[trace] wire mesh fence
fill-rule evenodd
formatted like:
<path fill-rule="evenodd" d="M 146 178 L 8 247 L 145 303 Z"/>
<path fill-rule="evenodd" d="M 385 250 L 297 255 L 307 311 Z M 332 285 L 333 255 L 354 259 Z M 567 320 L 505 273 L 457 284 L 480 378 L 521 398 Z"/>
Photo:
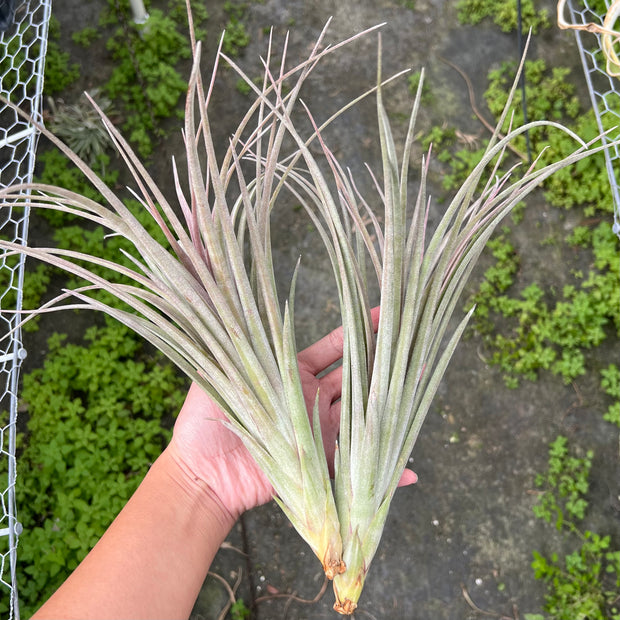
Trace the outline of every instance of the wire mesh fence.
<path fill-rule="evenodd" d="M 575 35 L 594 112 L 601 132 L 620 126 L 620 78 L 611 76 L 607 72 L 607 60 L 603 52 L 601 33 L 575 30 Z M 591 23 L 601 27 L 612 4 L 607 0 L 568 0 L 567 5 L 568 11 L 566 17 L 574 26 L 586 26 Z M 614 203 L 614 232 L 620 236 L 620 148 L 616 145 L 606 150 L 605 154 L 608 174 Z M 605 139 L 609 143 L 620 136 L 620 132 L 615 128 Z"/>
<path fill-rule="evenodd" d="M 15 330 L 18 318 L 14 310 L 21 310 L 24 270 L 24 258 L 1 256 L 0 261 L 0 322 L 0 336 L 11 335 L 0 342 L 0 475 L 0 608 L 8 601 L 8 618 L 20 619 L 17 592 L 17 543 L 21 530 L 15 504 L 16 464 L 15 452 L 17 413 L 17 390 L 19 369 L 25 354 L 19 332 Z M 0 95 L 35 119 L 40 120 L 43 73 L 51 0 L 0 0 Z M 0 187 L 20 183 L 30 183 L 33 174 L 38 133 L 32 123 L 18 115 L 14 109 L 0 101 Z M 0 234 L 6 239 L 22 244 L 26 242 L 28 226 L 28 212 L 3 205 L 0 215 Z"/>

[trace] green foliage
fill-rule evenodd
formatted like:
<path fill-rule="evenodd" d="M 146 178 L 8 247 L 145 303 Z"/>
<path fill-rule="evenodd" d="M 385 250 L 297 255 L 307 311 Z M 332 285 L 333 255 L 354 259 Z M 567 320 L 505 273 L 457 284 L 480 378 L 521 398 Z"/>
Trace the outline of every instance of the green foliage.
<path fill-rule="evenodd" d="M 588 503 L 584 498 L 589 488 L 588 479 L 592 464 L 593 452 L 589 450 L 584 457 L 573 456 L 569 453 L 567 437 L 559 436 L 549 445 L 549 455 L 547 472 L 536 477 L 536 486 L 544 489 L 534 509 L 535 515 L 547 522 L 555 524 L 556 529 L 560 530 L 564 527 L 574 528 L 574 522 L 583 519 Z"/>
<path fill-rule="evenodd" d="M 131 495 L 169 438 L 169 432 L 162 427 L 161 420 L 178 411 L 183 399 L 183 385 L 172 366 L 158 363 L 158 358 L 146 354 L 140 343 L 127 328 L 111 322 L 107 327 L 90 329 L 86 336 L 89 346 L 66 345 L 64 336 L 55 335 L 48 341 L 49 351 L 43 368 L 25 375 L 22 397 L 27 406 L 28 434 L 20 437 L 20 483 L 17 487 L 17 497 L 24 533 L 20 538 L 20 593 L 22 613 L 27 616 L 52 593 L 85 556 Z"/>
<path fill-rule="evenodd" d="M 96 40 L 101 39 L 101 32 L 94 27 L 87 26 L 81 30 L 76 32 L 72 34 L 72 39 L 74 43 L 82 47 L 87 48 Z"/>
<path fill-rule="evenodd" d="M 584 351 L 602 343 L 611 328 L 620 334 L 620 310 L 616 301 L 620 295 L 620 266 L 617 260 L 620 243 L 609 222 L 604 221 L 591 232 L 578 231 L 580 238 L 589 238 L 594 259 L 591 269 L 585 277 L 579 272 L 574 273 L 573 283 L 565 285 L 560 295 L 545 291 L 536 283 L 526 286 L 518 296 L 510 296 L 508 288 L 517 269 L 516 258 L 510 258 L 511 247 L 501 240 L 490 244 L 496 251 L 497 263 L 487 271 L 472 301 L 478 304 L 475 327 L 484 335 L 486 343 L 492 351 L 492 361 L 504 369 L 507 386 L 516 387 L 520 375 L 534 381 L 539 370 L 546 369 L 563 378 L 566 383 L 585 373 Z M 500 334 L 493 330 L 500 316 L 507 320 Z"/>
<path fill-rule="evenodd" d="M 408 82 L 408 88 L 410 93 L 415 96 L 417 92 L 420 82 L 422 74 L 420 69 L 409 76 L 407 80 Z M 421 103 L 428 105 L 433 104 L 434 98 L 427 81 L 425 81 L 422 86 Z"/>
<path fill-rule="evenodd" d="M 556 67 L 549 69 L 543 59 L 525 62 L 526 102 L 529 121 L 542 119 L 574 125 L 573 130 L 585 140 L 593 138 L 599 134 L 593 113 L 581 115 L 574 85 L 566 79 L 571 71 L 567 68 Z M 562 172 L 560 181 L 554 174 L 545 184 L 546 196 L 552 204 L 565 206 L 601 200 L 602 193 L 610 197 L 604 157 L 600 154 Z M 461 148 L 455 139 L 440 141 L 442 148 L 439 160 L 449 164 L 443 182 L 444 188 L 450 190 L 458 188 L 481 159 L 488 139 L 476 150 Z M 539 163 L 540 167 L 573 151 L 576 145 L 574 138 L 559 130 L 543 127 L 530 130 L 529 137 L 534 154 L 543 153 Z M 488 76 L 489 82 L 485 95 L 486 104 L 495 118 L 499 119 L 507 102 L 509 92 L 515 77 L 516 67 L 515 62 L 505 62 L 497 69 L 491 70 Z M 521 97 L 516 97 L 502 129 L 505 134 L 509 130 L 512 113 L 516 122 L 522 122 L 523 116 Z M 513 142 L 514 149 L 526 154 L 526 136 L 521 136 Z M 448 136 L 450 131 L 445 129 L 431 131 L 436 135 Z M 505 164 L 512 162 L 507 153 Z"/>
<path fill-rule="evenodd" d="M 593 111 L 581 112 L 574 85 L 568 79 L 571 69 L 560 67 L 548 68 L 543 59 L 525 62 L 526 101 L 529 120 L 544 119 L 566 123 L 585 142 L 593 139 L 600 133 Z M 595 205 L 599 209 L 611 212 L 613 207 L 604 155 L 600 153 L 554 175 L 545 184 L 545 197 L 552 205 L 568 208 L 578 205 L 587 205 L 585 215 L 592 215 L 594 208 L 589 205 Z M 575 149 L 575 140 L 565 132 L 538 127 L 529 133 L 534 153 L 542 153 L 539 163 L 540 168 Z M 484 96 L 490 110 L 498 119 L 506 103 L 508 92 L 514 79 L 516 68 L 516 63 L 503 63 L 500 68 L 489 73 L 489 86 Z M 523 118 L 522 100 L 518 97 L 512 108 L 516 119 Z M 526 148 L 524 136 L 515 144 L 522 152 Z M 612 129 L 611 115 L 605 115 L 606 129 Z M 509 118 L 501 130 L 508 131 Z"/>
<path fill-rule="evenodd" d="M 500 308 L 498 301 L 500 295 L 506 291 L 513 283 L 515 275 L 519 268 L 520 261 L 513 244 L 508 237 L 508 233 L 504 232 L 488 242 L 487 247 L 496 262 L 484 272 L 483 279 L 477 291 L 470 299 L 467 305 L 468 309 L 475 304 L 476 308 L 475 314 L 476 328 L 483 333 L 489 333 L 493 324 L 485 320 L 489 318 L 491 312 L 498 312 Z"/>
<path fill-rule="evenodd" d="M 492 18 L 495 24 L 499 26 L 503 32 L 510 32 L 516 29 L 518 17 L 517 8 L 517 0 L 457 0 L 458 19 L 465 24 L 477 24 L 486 18 Z M 522 0 L 522 13 L 523 27 L 526 32 L 530 27 L 535 35 L 540 29 L 549 27 L 549 18 L 546 10 L 537 11 L 534 6 L 533 0 Z"/>
<path fill-rule="evenodd" d="M 580 111 L 580 105 L 575 93 L 575 85 L 566 79 L 571 73 L 570 68 L 558 67 L 548 68 L 545 59 L 538 59 L 525 61 L 524 73 L 526 100 L 528 116 L 530 120 L 541 119 L 563 121 L 576 118 Z M 517 66 L 516 62 L 503 62 L 498 69 L 492 70 L 488 74 L 489 83 L 485 96 L 490 111 L 497 119 L 501 114 L 507 101 L 507 97 L 515 77 Z M 517 97 L 513 104 L 516 119 L 523 118 L 522 101 Z M 506 132 L 511 119 L 507 119 L 501 131 Z"/>
<path fill-rule="evenodd" d="M 230 613 L 232 620 L 244 620 L 251 617 L 251 611 L 245 604 L 242 598 L 235 600 L 230 609 Z"/>
<path fill-rule="evenodd" d="M 51 15 L 49 25 L 49 31 L 45 63 L 45 76 L 44 87 L 45 93 L 49 95 L 61 92 L 75 82 L 79 77 L 79 65 L 70 62 L 70 56 L 68 52 L 62 51 L 59 43 L 61 39 L 60 25 L 57 19 Z"/>
<path fill-rule="evenodd" d="M 591 217 L 597 212 L 613 213 L 613 201 L 610 189 L 609 180 L 603 152 L 579 162 L 568 174 L 560 170 L 558 175 L 553 175 L 545 184 L 545 197 L 551 205 L 566 208 L 572 208 L 576 206 L 584 206 L 584 215 Z M 548 141 L 540 146 L 547 148 L 541 159 L 542 166 L 560 153 L 564 153 L 575 144 L 573 139 L 565 133 L 555 132 L 549 136 Z M 593 139 L 600 133 L 593 110 L 589 110 L 578 118 L 571 128 L 585 141 Z M 605 115 L 603 119 L 607 129 L 611 128 L 611 115 Z"/>
<path fill-rule="evenodd" d="M 491 246 L 497 262 L 485 275 L 478 291 L 472 299 L 478 306 L 474 325 L 483 335 L 491 351 L 491 360 L 504 370 L 507 385 L 514 387 L 522 376 L 534 381 L 540 369 L 550 370 L 568 382 L 585 373 L 584 351 L 600 344 L 613 331 L 620 333 L 620 310 L 615 302 L 620 296 L 620 266 L 617 260 L 619 243 L 608 222 L 604 221 L 595 228 L 577 227 L 565 242 L 577 247 L 574 252 L 592 267 L 586 272 L 575 270 L 561 290 L 542 289 L 536 282 L 526 283 L 517 295 L 509 288 L 517 269 L 517 259 L 507 260 L 513 248 L 506 248 L 507 255 L 497 254 L 498 246 Z M 543 60 L 526 62 L 528 112 L 530 119 L 546 118 L 572 124 L 572 129 L 586 141 L 596 137 L 599 132 L 593 112 L 580 113 L 573 85 L 567 81 L 568 70 L 560 68 L 549 70 Z M 559 172 L 545 183 L 544 194 L 550 204 L 563 208 L 581 206 L 585 216 L 613 210 L 613 205 L 604 157 L 602 153 Z M 444 149 L 440 158 L 450 166 L 443 183 L 446 187 L 457 188 L 479 160 L 481 153 L 459 148 L 450 131 L 436 129 L 432 135 Z M 564 132 L 542 129 L 530 132 L 533 152 L 542 154 L 538 165 L 543 166 L 575 148 L 575 140 Z M 489 74 L 489 86 L 485 94 L 489 109 L 498 117 L 505 105 L 508 91 L 514 79 L 515 66 L 507 63 Z M 515 117 L 522 116 L 521 102 L 514 103 Z M 516 143 L 517 149 L 525 150 L 525 142 Z M 494 333 L 501 320 L 501 333 Z"/>
<path fill-rule="evenodd" d="M 241 4 L 236 4 L 228 0 L 224 4 L 224 10 L 228 16 L 228 21 L 225 27 L 225 32 L 221 50 L 230 57 L 236 57 L 240 54 L 241 50 L 249 44 L 250 38 L 242 21 L 248 6 L 245 3 Z"/>
<path fill-rule="evenodd" d="M 609 364 L 609 366 L 601 371 L 601 387 L 606 394 L 612 397 L 615 401 L 607 410 L 603 417 L 607 421 L 620 427 L 620 369 L 614 364 Z"/>
<path fill-rule="evenodd" d="M 446 125 L 440 126 L 433 126 L 426 134 L 422 141 L 422 146 L 426 151 L 431 145 L 439 161 L 449 161 L 451 148 L 457 144 L 456 131 L 454 127 L 450 127 Z"/>
<path fill-rule="evenodd" d="M 37 309 L 41 304 L 41 299 L 45 292 L 50 281 L 50 268 L 44 264 L 39 264 L 32 270 L 25 271 L 22 289 L 22 309 Z M 11 311 L 16 310 L 17 298 L 17 271 L 18 257 L 4 257 L 0 272 L 0 310 Z M 32 332 L 38 329 L 39 317 L 35 317 L 23 326 L 23 331 Z"/>
<path fill-rule="evenodd" d="M 246 81 L 241 78 L 239 78 L 236 83 L 236 88 L 239 93 L 245 96 L 249 96 L 252 91 L 251 87 Z"/>
<path fill-rule="evenodd" d="M 585 496 L 588 490 L 588 478 L 592 463 L 592 451 L 581 457 L 570 454 L 565 437 L 560 436 L 550 445 L 548 471 L 537 476 L 536 484 L 544 489 L 534 510 L 536 516 L 564 531 L 570 540 L 578 542 L 578 548 L 561 558 L 556 552 L 547 558 L 537 551 L 532 552 L 534 559 L 532 563 L 536 578 L 544 580 L 548 586 L 545 609 L 553 620 L 620 620 L 620 611 L 617 606 L 620 593 L 620 551 L 612 551 L 610 536 L 603 536 L 588 530 L 582 533 L 578 528 L 578 524 L 584 517 L 588 504 Z"/>
<path fill-rule="evenodd" d="M 481 160 L 488 144 L 488 140 L 484 140 L 480 148 L 473 150 L 466 148 L 459 148 L 451 157 L 449 152 L 445 151 L 438 159 L 444 162 L 449 162 L 450 171 L 444 175 L 443 182 L 443 187 L 447 190 L 457 190 L 473 169 Z M 485 178 L 482 182 L 486 182 Z"/>
<path fill-rule="evenodd" d="M 205 2 L 202 0 L 190 0 L 193 24 L 194 24 L 195 34 L 197 40 L 206 40 L 207 34 L 206 30 L 202 27 L 209 17 Z M 169 0 L 167 4 L 167 8 L 166 12 L 167 16 L 180 25 L 182 31 L 187 31 L 188 24 L 186 0 Z"/>
<path fill-rule="evenodd" d="M 620 611 L 617 605 L 617 601 L 620 590 L 620 551 L 609 551 L 610 543 L 610 536 L 601 537 L 595 533 L 587 531 L 584 535 L 584 541 L 579 549 L 565 556 L 563 564 L 554 552 L 549 560 L 535 551 L 532 564 L 536 578 L 544 580 L 549 586 L 545 608 L 553 620 L 620 620 Z"/>
<path fill-rule="evenodd" d="M 108 40 L 107 45 L 114 61 L 114 68 L 104 90 L 112 100 L 120 102 L 124 116 L 123 128 L 129 135 L 129 139 L 143 156 L 150 155 L 153 148 L 152 137 L 163 136 L 160 121 L 174 115 L 179 100 L 188 86 L 175 68 L 176 63 L 191 55 L 188 38 L 177 30 L 177 24 L 159 10 L 152 10 L 147 24 L 141 25 L 126 23 L 118 28 L 113 36 Z"/>

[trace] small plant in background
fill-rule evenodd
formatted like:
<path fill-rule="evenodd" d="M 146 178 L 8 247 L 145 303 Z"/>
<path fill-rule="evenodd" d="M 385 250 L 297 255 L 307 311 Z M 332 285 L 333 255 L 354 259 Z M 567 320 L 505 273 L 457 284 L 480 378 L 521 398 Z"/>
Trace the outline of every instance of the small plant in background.
<path fill-rule="evenodd" d="M 50 16 L 49 30 L 45 66 L 45 72 L 44 93 L 51 95 L 61 92 L 76 81 L 79 77 L 79 65 L 70 62 L 70 56 L 68 52 L 61 50 L 59 43 L 61 37 L 60 24 L 54 16 Z"/>
<path fill-rule="evenodd" d="M 617 302 L 620 294 L 620 266 L 617 259 L 620 243 L 609 221 L 603 221 L 593 229 L 576 228 L 569 240 L 593 252 L 593 264 L 588 274 L 577 272 L 572 275 L 572 283 L 565 285 L 559 293 L 547 292 L 535 283 L 528 285 L 517 295 L 510 295 L 508 289 L 501 293 L 495 280 L 500 276 L 503 286 L 510 283 L 512 267 L 501 257 L 482 282 L 473 299 L 480 304 L 482 315 L 474 320 L 491 352 L 490 361 L 500 366 L 505 373 L 506 385 L 516 387 L 521 377 L 534 380 L 540 370 L 548 370 L 562 377 L 566 384 L 585 373 L 585 352 L 603 343 L 610 330 L 620 335 L 620 309 Z M 497 316 L 509 319 L 507 326 L 499 332 L 493 328 Z"/>
<path fill-rule="evenodd" d="M 491 17 L 495 23 L 503 32 L 510 32 L 516 30 L 518 17 L 517 8 L 517 0 L 458 0 L 457 7 L 459 20 L 465 24 L 477 24 L 486 18 Z M 532 28 L 534 35 L 541 29 L 547 27 L 549 23 L 548 12 L 544 10 L 536 11 L 533 0 L 523 0 L 521 6 L 524 29 Z"/>
<path fill-rule="evenodd" d="M 488 335 L 492 330 L 493 324 L 487 320 L 492 312 L 499 312 L 501 305 L 501 295 L 513 284 L 515 275 L 519 269 L 520 261 L 514 246 L 509 238 L 509 230 L 505 229 L 502 233 L 490 240 L 487 247 L 496 262 L 486 270 L 475 294 L 471 296 L 466 306 L 466 311 L 475 306 L 474 322 L 477 332 Z"/>
<path fill-rule="evenodd" d="M 237 599 L 232 605 L 229 612 L 232 620 L 248 620 L 251 616 L 251 610 L 247 607 L 242 599 Z"/>
<path fill-rule="evenodd" d="M 563 532 L 566 543 L 579 546 L 573 551 L 562 555 L 554 551 L 548 558 L 535 550 L 532 564 L 536 578 L 545 581 L 547 588 L 545 610 L 549 616 L 531 614 L 525 618 L 537 620 L 620 620 L 620 551 L 612 549 L 610 536 L 602 536 L 589 530 L 582 531 L 579 524 L 585 517 L 588 506 L 587 495 L 593 454 L 590 450 L 583 456 L 571 455 L 566 437 L 560 436 L 550 444 L 547 472 L 537 475 L 536 483 L 543 491 L 534 509 L 536 516 Z"/>
<path fill-rule="evenodd" d="M 620 308 L 616 302 L 620 295 L 620 265 L 617 260 L 620 244 L 607 218 L 594 227 L 576 227 L 565 243 L 586 254 L 592 254 L 590 271 L 585 273 L 577 271 L 569 276 L 567 284 L 559 290 L 544 289 L 538 282 L 519 282 L 520 288 L 516 294 L 510 287 L 517 278 L 518 255 L 502 252 L 502 242 L 490 246 L 497 263 L 488 270 L 472 300 L 479 306 L 473 321 L 490 352 L 487 359 L 503 368 L 506 385 L 516 387 L 522 377 L 533 381 L 541 370 L 548 370 L 569 382 L 585 373 L 585 352 L 603 342 L 610 331 L 620 334 Z M 526 62 L 528 106 L 532 115 L 550 116 L 571 123 L 577 133 L 587 139 L 596 136 L 597 126 L 593 111 L 578 115 L 579 110 L 573 86 L 566 81 L 567 70 L 560 68 L 549 69 L 542 60 Z M 563 169 L 544 183 L 544 197 L 554 206 L 565 208 L 582 208 L 584 217 L 612 210 L 613 205 L 604 157 L 595 156 L 579 164 L 568 173 Z M 475 151 L 459 148 L 455 133 L 448 128 L 433 128 L 431 135 L 446 150 L 441 158 L 449 167 L 443 184 L 455 188 L 480 159 L 482 149 Z M 570 143 L 561 132 L 549 132 L 542 127 L 529 132 L 534 151 L 543 151 L 539 164 L 547 163 L 566 153 Z M 485 101 L 496 116 L 506 103 L 506 89 L 514 79 L 514 65 L 506 63 L 500 69 L 490 72 Z M 522 115 L 518 101 L 514 107 L 516 118 Z M 500 319 L 506 319 L 501 330 L 495 328 Z M 526 146 L 521 136 L 518 146 L 522 150 Z M 503 238 L 507 240 L 509 232 L 504 228 Z M 507 122 L 502 125 L 504 132 L 508 127 Z"/>
<path fill-rule="evenodd" d="M 185 0 L 168 0 L 164 11 L 149 7 L 149 18 L 147 24 L 137 25 L 133 21 L 128 0 L 108 0 L 108 5 L 101 15 L 100 28 L 114 28 L 106 44 L 115 62 L 111 75 L 102 89 L 118 108 L 122 116 L 123 127 L 130 139 L 142 156 L 147 157 L 152 153 L 154 142 L 165 135 L 161 125 L 166 118 L 183 115 L 177 106 L 188 85 L 175 66 L 182 60 L 191 57 L 190 43 L 187 34 L 187 12 Z M 203 26 L 208 17 L 205 5 L 198 0 L 191 0 L 191 4 L 197 36 L 206 37 Z"/>
<path fill-rule="evenodd" d="M 51 116 L 49 123 L 50 129 L 67 143 L 71 149 L 91 167 L 104 162 L 103 156 L 112 143 L 111 139 L 97 112 L 90 101 L 85 97 L 81 97 L 77 103 L 69 104 L 49 98 Z M 100 96 L 97 88 L 89 92 L 89 96 L 97 100 L 99 106 L 107 116 L 113 118 L 115 114 L 112 103 L 109 99 Z"/>
<path fill-rule="evenodd" d="M 107 45 L 115 62 L 113 71 L 104 88 L 105 94 L 113 100 L 121 102 L 124 128 L 132 142 L 143 156 L 151 155 L 153 147 L 153 137 L 164 135 L 158 121 L 172 116 L 182 95 L 188 86 L 175 68 L 175 64 L 183 58 L 188 58 L 190 54 L 187 38 L 178 32 L 176 23 L 158 10 L 152 10 L 147 24 L 139 25 L 125 23 L 117 29 L 115 36 L 108 40 Z"/>
<path fill-rule="evenodd" d="M 79 31 L 72 34 L 72 39 L 75 44 L 85 48 L 89 47 L 93 42 L 101 38 L 101 33 L 98 29 L 94 27 L 88 26 Z"/>
<path fill-rule="evenodd" d="M 609 366 L 601 371 L 601 387 L 606 394 L 614 399 L 615 402 L 608 408 L 604 415 L 605 420 L 620 427 L 620 369 L 614 364 L 609 364 Z"/>
<path fill-rule="evenodd" d="M 414 97 L 417 92 L 418 88 L 422 82 L 422 71 L 418 70 L 413 73 L 407 78 L 409 91 Z M 431 104 L 434 100 L 434 96 L 431 91 L 428 83 L 423 83 L 422 86 L 421 102 L 426 105 Z"/>
<path fill-rule="evenodd" d="M 248 6 L 245 3 L 239 4 L 227 0 L 224 4 L 224 10 L 228 17 L 228 21 L 224 28 L 224 34 L 222 46 L 222 51 L 227 55 L 233 58 L 239 56 L 241 50 L 249 44 L 250 38 L 242 21 Z"/>
<path fill-rule="evenodd" d="M 558 531 L 565 527 L 572 531 L 576 530 L 575 522 L 583 520 L 588 503 L 585 498 L 589 487 L 588 479 L 592 464 L 593 452 L 589 451 L 582 457 L 573 456 L 569 453 L 567 437 L 559 436 L 550 445 L 549 449 L 548 470 L 543 474 L 536 475 L 536 486 L 545 489 L 534 508 L 535 515 L 549 523 L 553 523 Z"/>

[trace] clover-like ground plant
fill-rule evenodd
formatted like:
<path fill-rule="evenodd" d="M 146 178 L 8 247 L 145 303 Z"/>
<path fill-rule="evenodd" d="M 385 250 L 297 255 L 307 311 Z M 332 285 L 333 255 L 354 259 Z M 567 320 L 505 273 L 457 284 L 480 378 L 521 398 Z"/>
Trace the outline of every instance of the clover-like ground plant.
<path fill-rule="evenodd" d="M 136 250 L 131 269 L 107 260 L 57 248 L 31 248 L 0 241 L 5 256 L 20 253 L 48 262 L 85 279 L 89 284 L 61 294 L 37 311 L 85 307 L 108 313 L 149 340 L 216 401 L 274 487 L 276 501 L 323 564 L 326 575 L 334 580 L 335 610 L 346 615 L 355 611 L 372 558 L 380 541 L 391 500 L 438 385 L 469 317 L 453 325 L 451 317 L 469 274 L 498 221 L 554 171 L 602 149 L 576 141 L 574 154 L 542 169 L 534 165 L 514 180 L 494 173 L 509 141 L 528 127 L 491 139 L 486 155 L 454 197 L 432 235 L 426 228 L 430 204 L 425 192 L 428 158 L 422 161 L 419 192 L 410 201 L 408 171 L 422 84 L 416 97 L 400 163 L 383 103 L 384 85 L 379 67 L 377 84 L 359 96 L 376 95 L 383 170 L 375 179 L 377 195 L 365 199 L 323 140 L 324 129 L 357 99 L 319 127 L 307 107 L 302 110 L 314 129 L 302 137 L 292 119 L 293 109 L 301 107 L 300 88 L 322 58 L 373 29 L 331 46 L 324 44 L 327 25 L 306 60 L 287 69 L 285 42 L 278 67 L 274 68 L 271 38 L 264 62 L 264 79 L 260 87 L 219 49 L 210 83 L 204 86 L 199 68 L 200 44 L 193 41 L 194 63 L 188 89 L 184 127 L 187 167 L 184 192 L 176 164 L 173 171 L 178 204 L 172 206 L 124 139 L 102 112 L 102 122 L 134 178 L 133 192 L 165 232 L 166 247 L 151 238 L 120 199 L 80 158 L 41 126 L 41 130 L 80 169 L 105 199 L 103 205 L 61 188 L 41 184 L 21 185 L 0 190 L 1 205 L 55 209 L 92 221 L 131 241 Z M 298 372 L 293 310 L 295 276 L 287 300 L 281 304 L 276 291 L 269 217 L 285 187 L 301 202 L 321 235 L 338 285 L 344 337 L 341 425 L 335 460 L 335 482 L 332 490 L 318 417 L 307 413 Z M 256 95 L 218 164 L 208 109 L 219 61 L 228 62 Z M 377 333 L 372 330 L 369 271 L 379 284 L 381 309 Z M 96 291 L 107 290 L 125 304 L 124 310 L 98 301 Z M 92 273 L 88 265 L 108 267 L 109 279 Z M 381 204 L 382 214 L 375 213 L 372 203 Z"/>

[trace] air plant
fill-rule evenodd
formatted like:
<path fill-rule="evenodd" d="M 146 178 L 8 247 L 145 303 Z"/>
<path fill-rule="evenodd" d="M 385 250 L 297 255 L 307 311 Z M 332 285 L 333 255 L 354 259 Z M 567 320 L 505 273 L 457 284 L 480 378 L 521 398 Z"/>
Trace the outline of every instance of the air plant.
<path fill-rule="evenodd" d="M 272 72 L 270 38 L 262 86 L 258 86 L 220 48 L 206 92 L 199 71 L 200 44 L 194 42 L 194 63 L 188 90 L 184 129 L 189 195 L 183 194 L 177 166 L 173 168 L 180 218 L 113 124 L 101 113 L 102 122 L 133 176 L 140 201 L 165 232 L 169 250 L 153 240 L 112 190 L 60 140 L 40 128 L 82 171 L 108 203 L 103 205 L 61 188 L 37 184 L 0 190 L 2 203 L 64 211 L 87 219 L 131 240 L 138 254 L 132 269 L 92 256 L 55 248 L 27 248 L 0 241 L 6 255 L 22 253 L 53 264 L 85 279 L 89 284 L 58 296 L 40 309 L 89 308 L 107 312 L 154 344 L 216 401 L 274 487 L 277 502 L 323 564 L 326 575 L 334 579 L 335 609 L 342 614 L 354 613 L 372 559 L 380 540 L 391 500 L 437 388 L 470 315 L 453 327 L 451 319 L 464 285 L 495 226 L 522 199 L 552 173 L 602 148 L 580 143 L 571 156 L 538 170 L 535 164 L 514 181 L 497 171 L 505 149 L 514 137 L 544 122 L 535 122 L 500 137 L 496 130 L 484 157 L 455 196 L 433 234 L 426 229 L 430 205 L 425 192 L 428 158 L 421 165 L 420 189 L 410 209 L 408 172 L 423 79 L 414 103 L 400 165 L 383 101 L 384 81 L 379 67 L 377 84 L 320 126 L 303 106 L 314 130 L 303 137 L 292 120 L 302 86 L 322 58 L 375 28 L 332 46 L 322 47 L 327 25 L 306 61 L 287 71 L 285 43 L 279 68 Z M 332 490 L 318 417 L 307 413 L 298 372 L 294 325 L 295 275 L 282 309 L 276 290 L 269 222 L 282 190 L 291 191 L 304 206 L 325 244 L 339 292 L 344 338 L 341 423 L 335 459 L 335 482 Z M 376 94 L 383 167 L 383 181 L 375 177 L 377 197 L 365 199 L 327 146 L 323 132 L 344 110 L 372 92 Z M 256 95 L 218 165 L 208 110 L 219 60 L 235 69 Z M 368 271 L 373 272 L 380 287 L 381 307 L 378 330 L 372 330 Z M 133 283 L 116 283 L 89 272 L 88 263 L 104 266 Z M 105 305 L 93 295 L 102 288 L 127 304 L 127 310 Z M 384 227 L 370 205 L 372 201 L 382 203 Z M 284 151 L 285 138 L 295 144 L 293 152 Z M 309 146 L 320 144 L 321 156 Z M 250 179 L 244 161 L 254 170 Z"/>
<path fill-rule="evenodd" d="M 65 141 L 75 154 L 92 167 L 112 144 L 109 133 L 101 122 L 101 117 L 95 108 L 85 99 L 80 99 L 78 103 L 68 104 L 62 101 L 57 103 L 51 96 L 48 100 L 50 107 L 51 117 L 49 123 L 49 127 L 54 134 Z M 89 99 L 97 98 L 99 108 L 109 117 L 114 114 L 112 102 L 105 98 L 98 96 L 98 89 L 93 89 L 89 94 Z"/>

